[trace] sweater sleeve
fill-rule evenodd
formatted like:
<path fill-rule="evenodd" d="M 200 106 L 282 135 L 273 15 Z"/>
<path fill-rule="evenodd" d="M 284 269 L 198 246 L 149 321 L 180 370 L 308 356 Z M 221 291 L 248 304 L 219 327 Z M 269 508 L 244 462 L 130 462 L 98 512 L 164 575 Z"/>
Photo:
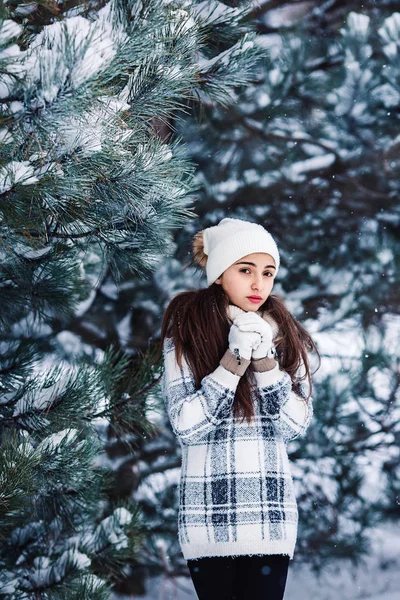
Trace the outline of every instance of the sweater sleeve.
<path fill-rule="evenodd" d="M 313 416 L 313 401 L 311 397 L 306 401 L 309 391 L 308 381 L 306 380 L 296 383 L 293 390 L 291 378 L 288 373 L 279 368 L 279 363 L 274 359 L 269 358 L 258 361 L 253 361 L 254 372 L 260 404 L 260 413 L 271 418 L 276 429 L 286 442 L 305 435 Z M 303 363 L 297 372 L 297 376 L 301 376 L 305 372 Z"/>
<path fill-rule="evenodd" d="M 195 444 L 205 439 L 208 434 L 216 429 L 220 423 L 230 415 L 237 386 L 241 375 L 232 372 L 220 364 L 213 372 L 202 379 L 200 388 L 196 389 L 194 376 L 184 356 L 182 356 L 182 369 L 177 362 L 174 344 L 172 338 L 165 338 L 163 347 L 164 363 L 164 372 L 162 380 L 162 392 L 167 412 L 173 431 L 184 444 Z"/>

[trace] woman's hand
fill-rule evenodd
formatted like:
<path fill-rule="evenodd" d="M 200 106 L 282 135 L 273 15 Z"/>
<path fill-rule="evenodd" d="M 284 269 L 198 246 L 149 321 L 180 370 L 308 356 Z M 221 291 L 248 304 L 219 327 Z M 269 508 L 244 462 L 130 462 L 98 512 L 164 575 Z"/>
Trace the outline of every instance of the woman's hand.
<path fill-rule="evenodd" d="M 229 343 L 229 348 L 233 354 L 235 354 L 239 361 L 241 356 L 243 359 L 250 360 L 252 356 L 253 349 L 258 347 L 261 342 L 261 336 L 258 332 L 242 330 L 234 323 L 231 326 L 228 339 Z"/>
<path fill-rule="evenodd" d="M 253 312 L 244 312 L 233 319 L 233 324 L 237 326 L 241 332 L 249 332 L 258 333 L 260 336 L 260 342 L 258 346 L 253 347 L 252 351 L 251 358 L 255 360 L 266 357 L 270 357 L 275 355 L 275 348 L 273 342 L 273 334 L 271 326 L 259 315 Z"/>

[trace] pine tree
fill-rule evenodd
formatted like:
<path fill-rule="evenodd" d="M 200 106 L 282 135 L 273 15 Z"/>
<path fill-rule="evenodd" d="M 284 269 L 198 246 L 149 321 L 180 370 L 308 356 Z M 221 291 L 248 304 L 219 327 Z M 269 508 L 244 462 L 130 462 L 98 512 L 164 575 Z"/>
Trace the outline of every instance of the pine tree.
<path fill-rule="evenodd" d="M 147 525 L 137 505 L 113 494 L 114 474 L 102 449 L 110 429 L 130 444 L 155 431 L 146 414 L 146 395 L 158 379 L 150 368 L 151 352 L 135 363 L 118 339 L 106 339 L 100 322 L 93 328 L 91 341 L 77 335 L 74 329 L 106 289 L 122 285 L 133 275 L 143 279 L 176 249 L 171 232 L 192 217 L 190 194 L 193 190 L 193 167 L 185 158 L 179 139 L 164 140 L 159 132 L 187 106 L 190 96 L 201 96 L 209 86 L 209 96 L 222 97 L 216 82 L 225 75 L 226 67 L 215 73 L 200 70 L 197 55 L 207 32 L 189 4 L 177 2 L 119 0 L 58 7 L 48 3 L 4 3 L 0 15 L 0 147 L 0 326 L 2 332 L 0 350 L 0 466 L 0 598 L 56 598 L 100 599 L 109 597 L 110 583 L 124 579 L 128 562 L 136 559 L 147 534 Z M 228 97 L 231 87 L 246 80 L 246 67 L 254 63 L 251 38 L 240 40 L 236 51 L 242 54 L 243 69 L 222 86 Z"/>

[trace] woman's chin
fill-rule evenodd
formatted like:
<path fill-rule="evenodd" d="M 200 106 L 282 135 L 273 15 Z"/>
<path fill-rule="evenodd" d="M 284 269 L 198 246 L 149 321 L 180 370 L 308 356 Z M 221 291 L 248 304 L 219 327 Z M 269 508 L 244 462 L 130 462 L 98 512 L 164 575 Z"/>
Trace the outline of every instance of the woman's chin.
<path fill-rule="evenodd" d="M 244 311 L 249 312 L 256 312 L 261 304 L 255 304 L 250 301 L 246 299 L 246 301 L 244 302 L 234 304 Z"/>

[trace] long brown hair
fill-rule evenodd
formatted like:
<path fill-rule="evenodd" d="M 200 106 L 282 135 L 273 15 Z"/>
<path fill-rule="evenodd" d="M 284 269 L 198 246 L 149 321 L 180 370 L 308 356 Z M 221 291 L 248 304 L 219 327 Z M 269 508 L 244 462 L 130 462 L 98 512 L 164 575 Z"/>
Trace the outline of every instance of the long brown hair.
<path fill-rule="evenodd" d="M 159 357 L 165 337 L 173 338 L 178 365 L 182 366 L 182 354 L 185 357 L 192 371 L 198 389 L 203 378 L 215 370 L 228 347 L 228 337 L 231 324 L 228 315 L 229 299 L 222 286 L 214 283 L 207 288 L 179 293 L 172 299 L 164 313 L 161 330 L 161 339 L 158 351 Z M 288 310 L 280 296 L 271 294 L 260 308 L 260 311 L 266 311 L 276 322 L 279 327 L 279 335 L 274 341 L 280 366 L 284 370 L 288 372 L 292 380 L 292 390 L 298 391 L 299 382 L 308 377 L 310 391 L 306 401 L 311 397 L 312 383 L 307 352 L 316 351 L 320 360 L 320 355 L 310 335 Z M 250 386 L 254 371 L 250 363 L 244 376 L 240 379 L 236 392 L 233 406 L 235 417 L 242 416 L 250 422 L 253 415 Z M 302 361 L 306 372 L 301 378 L 295 378 Z"/>

